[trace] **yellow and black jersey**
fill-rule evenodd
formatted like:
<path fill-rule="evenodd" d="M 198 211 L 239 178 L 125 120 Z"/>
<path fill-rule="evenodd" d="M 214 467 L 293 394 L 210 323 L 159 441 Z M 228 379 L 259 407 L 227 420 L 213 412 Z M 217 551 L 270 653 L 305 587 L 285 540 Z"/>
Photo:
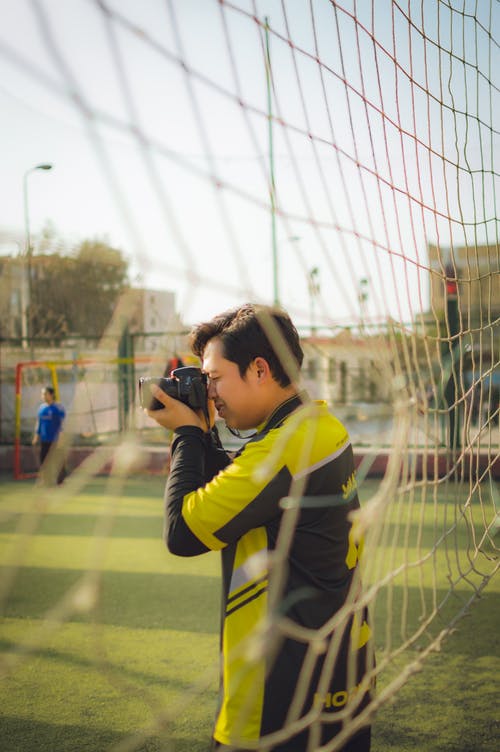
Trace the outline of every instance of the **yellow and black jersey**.
<path fill-rule="evenodd" d="M 351 589 L 359 551 L 351 533 L 350 513 L 359 507 L 352 449 L 346 430 L 321 401 L 303 405 L 298 395 L 280 406 L 232 462 L 223 454 L 214 460 L 204 432 L 188 425 L 176 431 L 171 451 L 171 468 L 166 490 L 166 541 L 170 551 L 181 556 L 197 555 L 210 550 L 221 550 L 223 575 L 222 640 L 223 669 L 220 706 L 213 736 L 222 745 L 251 749 L 257 747 L 259 738 L 285 726 L 299 681 L 307 687 L 300 693 L 300 706 L 294 717 L 303 717 L 314 705 L 329 715 L 343 709 L 359 688 L 366 669 L 367 649 L 370 633 L 364 610 L 339 629 L 326 630 L 324 649 L 311 653 L 310 631 L 322 628 L 343 606 Z M 265 631 L 271 620 L 283 617 L 303 629 L 303 639 L 295 639 L 277 629 Z M 307 749 L 307 731 L 294 735 L 293 739 L 272 749 L 294 751 Z M 324 743 L 340 730 L 333 717 L 321 726 L 320 740 Z M 284 566 L 273 567 L 273 551 L 285 551 Z M 332 662 L 327 645 L 332 644 L 339 656 Z M 356 653 L 354 662 L 347 659 L 349 651 Z M 355 749 L 369 750 L 369 742 Z"/>

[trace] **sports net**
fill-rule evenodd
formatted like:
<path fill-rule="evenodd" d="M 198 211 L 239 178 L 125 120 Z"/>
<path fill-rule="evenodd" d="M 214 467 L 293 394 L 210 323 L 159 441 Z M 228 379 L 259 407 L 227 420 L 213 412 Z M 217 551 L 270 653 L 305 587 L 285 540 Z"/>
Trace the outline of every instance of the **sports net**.
<path fill-rule="evenodd" d="M 94 56 L 76 42 L 70 7 L 32 0 L 19 17 L 36 45 L 15 51 L 4 38 L 0 50 L 12 69 L 52 103 L 55 119 L 70 117 L 82 125 L 108 200 L 122 223 L 127 250 L 144 287 L 175 289 L 183 322 L 201 320 L 242 301 L 280 302 L 299 326 L 306 354 L 304 380 L 310 396 L 325 398 L 349 428 L 357 452 L 359 488 L 374 473 L 382 480 L 366 500 L 358 523 L 364 535 L 363 595 L 338 617 L 347 621 L 364 604 L 374 611 L 379 690 L 372 704 L 354 719 L 356 697 L 326 697 L 322 702 L 340 707 L 345 730 L 327 749 L 336 750 L 427 661 L 497 572 L 496 546 L 499 452 L 498 318 L 500 311 L 500 260 L 496 218 L 498 129 L 498 3 L 461 0 L 410 2 L 228 2 L 82 2 L 78 8 L 93 40 Z M 79 608 L 99 614 L 98 574 L 91 567 L 76 591 L 63 594 L 46 621 L 47 630 L 59 625 Z M 134 451 L 146 442 L 133 419 L 124 426 L 115 415 L 112 430 L 130 428 L 106 447 L 106 461 L 116 459 L 110 485 L 135 470 Z M 318 746 L 317 723 L 325 707 L 300 715 L 307 673 L 297 681 L 297 699 L 280 740 L 302 725 L 311 730 L 311 750 Z M 169 709 L 157 708 L 151 730 L 123 740 L 116 749 L 137 749 L 159 726 L 174 721 L 181 699 Z M 77 495 L 89 477 L 103 468 L 91 455 L 73 474 L 66 492 Z M 101 363 L 79 373 L 80 392 L 112 367 Z M 119 340 L 128 311 L 126 300 L 110 324 L 107 334 Z M 318 635 L 295 635 L 309 643 L 312 656 L 337 623 Z M 85 407 L 86 420 L 97 421 L 100 409 L 92 399 Z M 202 679 L 184 690 L 185 698 L 204 693 Z M 285 634 L 292 626 L 277 619 L 270 629 Z M 56 368 L 74 379 L 77 362 Z M 4 588 L 4 604 L 12 597 L 11 577 Z M 105 95 L 95 78 L 108 80 Z M 161 358 L 170 358 L 175 351 L 164 347 Z M 118 409 L 113 398 L 101 410 Z M 32 365 L 29 380 L 40 378 Z"/>

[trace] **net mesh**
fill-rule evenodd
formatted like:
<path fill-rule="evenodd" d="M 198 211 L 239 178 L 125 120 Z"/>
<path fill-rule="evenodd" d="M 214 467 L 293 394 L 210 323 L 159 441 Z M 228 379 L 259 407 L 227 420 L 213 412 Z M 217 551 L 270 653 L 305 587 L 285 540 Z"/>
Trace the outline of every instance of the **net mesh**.
<path fill-rule="evenodd" d="M 271 651 L 274 637 L 290 634 L 308 644 L 311 660 L 332 630 L 367 604 L 375 614 L 379 690 L 370 706 L 355 718 L 356 696 L 324 700 L 342 706 L 343 732 L 324 749 L 336 750 L 397 692 L 439 646 L 495 575 L 499 452 L 498 318 L 500 311 L 500 260 L 496 211 L 498 132 L 498 5 L 494 2 L 311 2 L 307 3 L 235 1 L 125 3 L 97 0 L 80 3 L 99 63 L 89 60 L 88 49 L 75 44 L 67 7 L 35 0 L 23 6 L 22 21 L 35 45 L 18 51 L 3 37 L 0 52 L 12 69 L 52 103 L 54 116 L 82 124 L 108 203 L 119 219 L 134 272 L 145 287 L 176 289 L 182 321 L 197 321 L 246 300 L 281 303 L 300 327 L 305 351 L 304 381 L 310 396 L 325 398 L 348 427 L 357 450 L 359 488 L 374 473 L 382 480 L 367 497 L 357 523 L 364 536 L 363 594 L 319 634 L 305 634 L 278 615 L 251 650 Z M 97 620 L 104 596 L 99 588 L 99 562 L 127 476 L 137 470 L 138 450 L 150 441 L 131 397 L 120 424 L 118 362 L 55 365 L 61 383 L 79 383 L 68 401 L 77 405 L 67 434 L 82 434 L 82 420 L 89 423 L 88 434 L 99 434 L 101 419 L 116 435 L 114 441 L 94 448 L 64 484 L 64 498 L 77 497 L 89 479 L 110 463 L 109 495 L 116 500 L 101 514 L 93 561 L 76 585 L 64 592 L 17 653 L 4 661 L 11 672 L 73 614 L 90 610 Z M 214 681 L 207 668 L 165 709 L 151 696 L 152 728 L 116 743 L 114 750 L 137 749 Z M 306 663 L 284 730 L 266 742 L 266 750 L 302 727 L 310 729 L 310 750 L 319 748 L 318 709 L 301 717 L 301 703 L 308 679 Z M 161 342 L 159 359 L 150 359 L 139 339 L 132 359 L 134 378 L 176 354 L 171 342 Z M 125 295 L 107 329 L 105 343 L 119 346 L 133 307 Z M 28 541 L 57 500 L 48 494 L 39 510 L 20 521 L 21 540 Z M 4 605 L 8 607 L 24 552 L 21 544 L 2 583 Z M 274 565 L 278 574 L 295 521 L 292 503 Z M 40 365 L 21 368 L 30 385 L 40 384 Z M 116 392 L 102 405 L 95 400 L 109 380 Z M 132 691 L 114 672 L 111 678 L 120 691 Z M 107 81 L 106 94 L 93 84 L 96 74 Z M 20 406 L 30 414 L 32 400 L 24 396 Z"/>

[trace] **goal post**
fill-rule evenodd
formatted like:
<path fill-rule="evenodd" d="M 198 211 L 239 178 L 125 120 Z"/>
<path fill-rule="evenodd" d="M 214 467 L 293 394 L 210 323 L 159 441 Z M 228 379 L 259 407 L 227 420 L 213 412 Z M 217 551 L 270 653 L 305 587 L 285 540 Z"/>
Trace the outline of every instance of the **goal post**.
<path fill-rule="evenodd" d="M 15 480 L 20 480 L 34 477 L 37 473 L 33 471 L 24 471 L 22 467 L 22 449 L 23 427 L 25 435 L 27 431 L 23 425 L 22 412 L 23 376 L 28 368 L 42 368 L 48 371 L 50 380 L 50 384 L 54 389 L 56 400 L 59 400 L 59 387 L 56 368 L 56 363 L 40 361 L 28 361 L 26 362 L 17 364 L 15 370 L 15 404 L 14 427 L 14 453 L 13 472 Z M 33 436 L 36 423 L 36 413 L 32 421 L 32 427 L 31 436 Z"/>
<path fill-rule="evenodd" d="M 162 375 L 166 360 L 151 356 L 89 358 L 69 360 L 36 360 L 17 362 L 15 369 L 15 398 L 13 474 L 16 481 L 34 477 L 36 473 L 31 445 L 40 399 L 40 390 L 45 384 L 54 387 L 56 400 L 61 402 L 67 411 L 63 429 L 70 438 L 72 444 L 89 448 L 96 447 L 104 441 L 119 443 L 121 435 L 129 428 L 137 429 L 143 437 L 155 432 L 140 411 L 134 409 L 137 402 L 137 382 L 140 375 Z"/>

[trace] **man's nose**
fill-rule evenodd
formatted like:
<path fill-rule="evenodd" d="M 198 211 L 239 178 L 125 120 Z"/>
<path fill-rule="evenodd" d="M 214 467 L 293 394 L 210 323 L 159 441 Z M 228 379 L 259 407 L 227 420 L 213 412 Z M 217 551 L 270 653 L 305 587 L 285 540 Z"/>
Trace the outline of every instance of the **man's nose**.
<path fill-rule="evenodd" d="M 212 381 L 208 380 L 207 389 L 208 398 L 210 399 L 214 399 L 216 395 L 216 390 L 215 385 Z"/>

